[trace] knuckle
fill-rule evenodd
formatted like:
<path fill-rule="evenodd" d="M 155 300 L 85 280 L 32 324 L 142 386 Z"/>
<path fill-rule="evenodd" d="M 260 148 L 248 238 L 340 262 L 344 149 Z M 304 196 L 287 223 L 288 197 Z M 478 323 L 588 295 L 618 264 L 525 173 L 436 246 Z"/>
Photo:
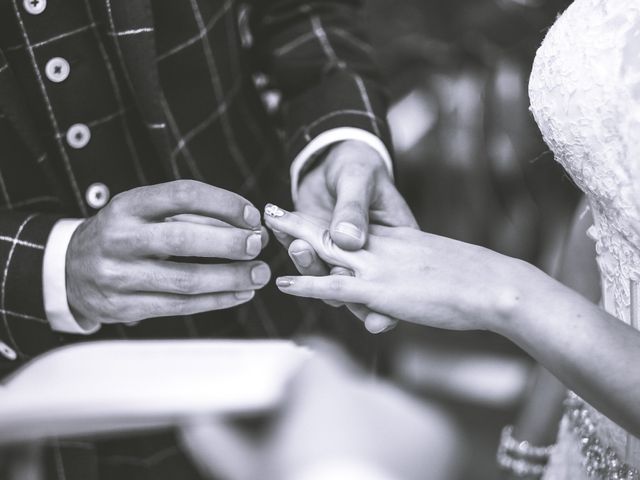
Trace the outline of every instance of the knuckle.
<path fill-rule="evenodd" d="M 110 201 L 103 211 L 105 211 L 117 218 L 127 213 L 129 206 L 129 200 L 132 194 L 136 189 L 132 191 L 117 193 Z"/>
<path fill-rule="evenodd" d="M 243 209 L 246 204 L 246 200 L 245 200 L 239 195 L 231 191 L 215 187 L 210 187 L 214 190 L 211 191 L 216 194 L 217 200 L 221 206 L 228 210 L 237 210 L 241 214 L 243 213 Z"/>
<path fill-rule="evenodd" d="M 224 299 L 226 295 L 221 294 L 219 295 L 212 296 L 212 297 L 208 306 L 210 310 L 218 310 L 224 308 L 225 304 Z"/>
<path fill-rule="evenodd" d="M 100 237 L 104 248 L 115 253 L 116 252 L 130 251 L 137 243 L 137 237 L 140 233 L 136 230 L 128 230 L 117 228 L 110 228 L 108 229 L 103 229 Z"/>
<path fill-rule="evenodd" d="M 172 285 L 177 293 L 188 294 L 195 293 L 198 287 L 197 282 L 194 276 L 185 274 L 181 274 L 175 276 L 172 280 Z"/>
<path fill-rule="evenodd" d="M 128 288 L 131 280 L 129 276 L 125 273 L 123 269 L 118 269 L 112 268 L 108 277 L 112 288 L 118 290 L 124 290 Z"/>
<path fill-rule="evenodd" d="M 171 183 L 170 196 L 173 203 L 178 206 L 186 206 L 190 205 L 197 200 L 197 196 L 198 182 L 191 180 L 179 180 Z"/>
<path fill-rule="evenodd" d="M 96 263 L 94 268 L 95 280 L 99 285 L 115 286 L 125 278 L 125 276 L 121 269 L 117 268 L 112 262 L 105 260 L 101 260 Z"/>
<path fill-rule="evenodd" d="M 329 280 L 328 281 L 328 288 L 329 292 L 333 294 L 337 294 L 342 292 L 344 288 L 344 281 L 342 277 L 340 276 L 331 276 Z"/>
<path fill-rule="evenodd" d="M 108 204 L 102 211 L 109 211 L 111 212 L 122 211 L 123 207 L 126 202 L 126 197 L 124 192 L 121 192 L 112 197 Z"/>
<path fill-rule="evenodd" d="M 228 265 L 221 269 L 219 275 L 219 280 L 221 284 L 229 286 L 228 289 L 237 290 L 244 289 L 252 286 L 251 272 L 259 263 L 248 263 L 245 265 L 240 265 L 236 266 Z"/>
<path fill-rule="evenodd" d="M 128 250 L 137 249 L 151 245 L 153 237 L 151 233 L 141 228 L 137 228 L 121 233 L 121 240 L 122 246 Z"/>
<path fill-rule="evenodd" d="M 172 308 L 174 315 L 185 315 L 190 313 L 189 308 L 190 303 L 187 298 L 181 299 L 176 299 L 173 301 Z"/>
<path fill-rule="evenodd" d="M 150 318 L 155 317 L 169 313 L 176 315 L 180 314 L 178 313 L 174 305 L 168 306 L 164 301 L 153 299 L 155 300 L 149 300 L 146 304 L 141 310 L 138 316 L 141 318 Z"/>
<path fill-rule="evenodd" d="M 178 252 L 183 250 L 184 246 L 188 240 L 189 236 L 185 230 L 177 228 L 171 228 L 166 232 L 162 241 L 171 252 Z"/>
<path fill-rule="evenodd" d="M 119 303 L 119 312 L 120 310 L 119 320 L 124 323 L 129 323 L 137 321 L 144 319 L 147 312 L 141 309 L 139 302 L 135 301 L 133 297 L 128 299 L 121 299 Z M 104 316 L 108 315 L 112 316 L 110 312 Z"/>
<path fill-rule="evenodd" d="M 102 244 L 103 246 L 108 247 L 118 242 L 122 241 L 124 236 L 120 230 L 116 228 L 100 228 L 98 232 L 98 239 Z"/>

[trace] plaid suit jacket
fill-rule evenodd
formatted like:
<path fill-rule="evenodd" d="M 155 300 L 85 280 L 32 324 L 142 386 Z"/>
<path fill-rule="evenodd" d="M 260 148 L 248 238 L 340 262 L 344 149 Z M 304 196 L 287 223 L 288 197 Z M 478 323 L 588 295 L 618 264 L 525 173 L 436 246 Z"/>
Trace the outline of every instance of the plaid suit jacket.
<path fill-rule="evenodd" d="M 356 21 L 357 0 L 258 0 L 247 2 L 227 0 L 48 0 L 47 17 L 26 15 L 22 0 L 0 0 L 0 341 L 16 352 L 17 360 L 0 354 L 0 377 L 38 353 L 79 338 L 53 333 L 45 317 L 42 287 L 42 262 L 48 235 L 58 218 L 95 214 L 82 193 L 98 174 L 114 194 L 139 185 L 178 178 L 195 178 L 240 193 L 259 205 L 271 200 L 287 205 L 289 163 L 316 135 L 335 127 L 357 127 L 380 136 L 391 150 L 385 115 L 385 101 L 371 56 Z M 153 319 L 134 328 L 108 327 L 92 338 L 215 336 L 282 336 L 302 330 L 314 320 L 308 309 L 299 308 L 295 325 L 282 326 L 269 315 L 279 311 L 291 311 L 293 300 L 267 294 L 247 306 L 232 311 L 181 319 Z M 134 448 L 118 443 L 107 447 L 85 442 L 66 443 L 65 455 L 52 455 L 51 472 L 59 478 L 94 478 L 99 470 L 102 478 L 126 478 L 125 469 L 134 479 L 154 465 L 153 478 L 184 478 L 185 461 L 165 462 L 176 450 L 165 442 L 147 442 L 142 453 Z M 52 52 L 83 47 L 73 67 L 82 80 L 66 98 L 43 79 L 40 73 Z M 61 142 L 74 114 L 87 110 L 91 116 L 93 153 L 71 151 Z M 281 108 L 270 116 L 259 99 L 261 85 L 281 92 Z M 272 252 L 271 265 L 277 270 L 284 260 Z M 64 109 L 52 114 L 52 104 L 62 97 Z M 56 17 L 56 10 L 65 7 L 69 14 Z M 104 85 L 100 98 L 92 91 Z"/>

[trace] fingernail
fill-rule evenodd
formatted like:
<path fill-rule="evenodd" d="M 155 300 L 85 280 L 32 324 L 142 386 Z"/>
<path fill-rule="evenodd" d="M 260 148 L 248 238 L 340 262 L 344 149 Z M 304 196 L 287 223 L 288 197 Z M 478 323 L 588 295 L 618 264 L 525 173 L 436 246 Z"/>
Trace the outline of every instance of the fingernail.
<path fill-rule="evenodd" d="M 244 212 L 243 214 L 245 222 L 250 226 L 253 227 L 260 225 L 261 216 L 259 211 L 255 208 L 248 205 L 244 207 Z"/>
<path fill-rule="evenodd" d="M 363 237 L 363 232 L 359 228 L 354 225 L 350 223 L 344 222 L 340 222 L 334 229 L 335 233 L 340 233 L 356 239 L 361 241 Z"/>
<path fill-rule="evenodd" d="M 366 329 L 373 334 L 379 334 L 387 332 L 395 328 L 398 322 L 388 318 L 382 317 L 375 317 L 373 318 L 367 318 L 365 322 Z"/>
<path fill-rule="evenodd" d="M 375 335 L 379 334 L 384 333 L 385 329 L 386 328 L 377 325 L 375 326 L 371 326 L 367 325 L 366 328 L 369 332 L 370 333 Z"/>
<path fill-rule="evenodd" d="M 239 300 L 248 300 L 252 298 L 255 294 L 255 291 L 251 290 L 247 291 L 243 291 L 237 292 L 235 293 L 235 297 Z"/>
<path fill-rule="evenodd" d="M 264 265 L 259 265 L 255 267 L 251 270 L 251 278 L 253 283 L 257 285 L 262 285 L 266 284 L 269 280 L 271 275 L 270 270 L 268 266 L 263 264 Z"/>
<path fill-rule="evenodd" d="M 312 253 L 307 250 L 296 252 L 292 252 L 291 254 L 294 259 L 295 263 L 300 266 L 306 268 L 312 265 L 314 259 Z"/>
<path fill-rule="evenodd" d="M 247 254 L 251 256 L 255 256 L 259 254 L 261 250 L 262 246 L 262 240 L 260 232 L 254 232 L 247 238 L 246 245 L 246 250 Z"/>
<path fill-rule="evenodd" d="M 281 277 L 276 280 L 276 285 L 281 288 L 285 288 L 290 287 L 292 286 L 294 282 L 292 278 L 290 277 Z"/>
<path fill-rule="evenodd" d="M 265 208 L 265 214 L 272 217 L 277 218 L 281 217 L 285 215 L 285 211 L 281 209 L 275 205 L 271 204 L 267 204 Z"/>

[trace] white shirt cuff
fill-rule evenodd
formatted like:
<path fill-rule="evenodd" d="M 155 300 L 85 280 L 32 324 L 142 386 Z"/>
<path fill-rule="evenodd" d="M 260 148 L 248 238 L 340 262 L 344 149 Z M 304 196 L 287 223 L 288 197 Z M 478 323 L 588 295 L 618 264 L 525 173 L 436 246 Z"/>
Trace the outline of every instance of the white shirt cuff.
<path fill-rule="evenodd" d="M 341 460 L 339 461 L 324 462 L 306 469 L 293 476 L 287 478 L 287 480 L 402 480 L 397 477 L 391 476 L 374 465 L 352 460 Z"/>
<path fill-rule="evenodd" d="M 98 322 L 89 322 L 81 324 L 74 318 L 67 301 L 66 278 L 66 255 L 68 246 L 72 236 L 76 229 L 83 221 L 78 219 L 62 219 L 55 224 L 50 234 L 45 248 L 43 264 L 43 292 L 46 317 L 52 329 L 58 332 L 87 335 L 96 332 L 101 327 Z"/>
<path fill-rule="evenodd" d="M 393 178 L 393 166 L 390 154 L 385 145 L 379 137 L 365 130 L 352 127 L 341 127 L 328 130 L 315 137 L 311 142 L 307 144 L 294 160 L 290 168 L 292 197 L 295 203 L 297 196 L 301 173 L 308 164 L 312 160 L 330 146 L 336 143 L 349 140 L 357 140 L 365 143 L 373 149 L 380 155 L 388 169 L 391 178 Z"/>

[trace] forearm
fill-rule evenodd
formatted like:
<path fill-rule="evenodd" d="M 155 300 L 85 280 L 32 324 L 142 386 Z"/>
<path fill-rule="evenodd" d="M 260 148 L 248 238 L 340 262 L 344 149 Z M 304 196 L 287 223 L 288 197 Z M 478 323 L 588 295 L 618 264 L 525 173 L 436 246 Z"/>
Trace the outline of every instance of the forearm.
<path fill-rule="evenodd" d="M 545 445 L 554 443 L 557 434 L 560 417 L 564 409 L 563 402 L 567 394 L 565 386 L 545 368 L 538 366 L 532 374 L 531 388 L 527 393 L 519 414 L 514 424 L 514 437 L 521 441 L 527 441 L 535 445 Z M 596 304 L 600 297 L 599 274 L 595 258 L 596 254 L 594 242 L 588 237 L 587 232 L 594 220 L 584 197 L 577 207 L 573 219 L 563 250 L 556 279 Z"/>
<path fill-rule="evenodd" d="M 640 333 L 607 313 L 572 290 L 531 267 L 528 277 L 522 279 L 523 290 L 510 313 L 505 317 L 496 330 L 518 344 L 569 387 L 613 420 L 631 432 L 640 433 L 640 407 L 636 401 L 640 396 L 640 375 L 633 369 L 626 369 L 623 365 L 637 365 L 640 360 Z"/>

